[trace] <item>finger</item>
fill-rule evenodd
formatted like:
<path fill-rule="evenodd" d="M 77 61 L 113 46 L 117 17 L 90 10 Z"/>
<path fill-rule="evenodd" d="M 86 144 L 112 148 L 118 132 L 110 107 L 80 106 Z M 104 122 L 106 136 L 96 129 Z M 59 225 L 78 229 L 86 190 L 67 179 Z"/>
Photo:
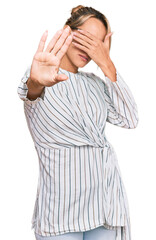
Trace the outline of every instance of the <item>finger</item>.
<path fill-rule="evenodd" d="M 110 37 L 112 36 L 113 32 L 111 32 L 107 34 L 105 38 L 104 43 L 107 47 L 109 47 L 110 41 Z"/>
<path fill-rule="evenodd" d="M 89 44 L 92 45 L 95 41 L 94 39 L 94 41 L 87 36 L 82 34 L 79 32 L 74 32 L 73 38 L 77 39 L 75 37 L 79 38 L 83 40 Z"/>
<path fill-rule="evenodd" d="M 87 47 L 89 49 L 91 45 L 92 44 L 90 44 L 84 40 L 78 37 L 74 36 L 73 35 L 73 39 L 82 45 Z M 91 41 L 91 43 L 92 43 L 92 42 Z"/>
<path fill-rule="evenodd" d="M 36 53 L 41 52 L 43 52 L 45 44 L 47 37 L 48 34 L 48 30 L 46 30 L 42 36 L 39 43 Z"/>
<path fill-rule="evenodd" d="M 55 55 L 57 54 L 57 53 L 61 48 L 65 41 L 69 35 L 70 28 L 69 30 L 69 28 L 65 28 L 65 29 L 62 34 L 61 36 L 55 45 L 52 51 L 50 52 Z"/>
<path fill-rule="evenodd" d="M 89 50 L 87 47 L 83 46 L 82 45 L 75 42 L 72 42 L 73 46 L 74 45 L 88 54 L 88 50 Z"/>
<path fill-rule="evenodd" d="M 111 36 L 113 33 L 114 32 L 112 32 L 108 33 L 105 37 L 105 41 L 108 41 Z"/>
<path fill-rule="evenodd" d="M 91 40 L 95 41 L 96 40 L 96 36 L 95 36 L 87 31 L 86 30 L 78 29 L 79 32 L 84 35 L 90 38 Z"/>
<path fill-rule="evenodd" d="M 57 74 L 56 78 L 54 78 L 58 81 L 63 81 L 68 79 L 68 76 L 64 74 Z"/>
<path fill-rule="evenodd" d="M 63 29 L 61 29 L 57 31 L 52 39 L 47 46 L 46 50 L 44 51 L 47 52 L 51 52 L 51 51 L 56 43 L 57 41 L 60 37 L 63 31 Z"/>
<path fill-rule="evenodd" d="M 60 50 L 57 54 L 56 56 L 61 60 L 64 55 L 68 49 L 68 48 L 72 41 L 72 34 L 70 34 L 66 40 L 64 44 Z"/>

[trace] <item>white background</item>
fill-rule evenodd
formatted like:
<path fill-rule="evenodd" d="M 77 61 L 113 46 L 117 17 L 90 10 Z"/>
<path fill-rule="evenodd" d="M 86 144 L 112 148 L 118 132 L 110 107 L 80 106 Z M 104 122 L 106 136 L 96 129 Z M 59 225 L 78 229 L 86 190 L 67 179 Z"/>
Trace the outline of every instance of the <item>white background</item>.
<path fill-rule="evenodd" d="M 36 193 L 39 170 L 37 154 L 34 147 L 32 139 L 27 126 L 23 108 L 23 101 L 18 98 L 17 91 L 18 85 L 38 46 L 40 38 L 46 29 L 48 32 L 47 44 L 58 29 L 62 28 L 67 18 L 69 18 L 71 9 L 80 4 L 93 7 L 105 14 L 109 20 L 113 33 L 110 55 L 113 62 L 133 93 L 138 106 L 139 116 L 139 123 L 136 129 L 124 129 L 107 123 L 106 134 L 116 151 L 129 202 L 131 222 L 132 240 L 139 240 L 155 239 L 156 191 L 156 143 L 155 139 L 156 131 L 156 66 L 156 33 L 155 28 L 156 18 L 154 1 L 133 0 L 129 1 L 122 0 L 96 1 L 89 0 L 69 1 L 35 0 L 19 1 L 16 0 L 12 1 L 5 1 L 0 7 L 0 28 L 1 32 L 0 42 L 1 90 L 0 99 L 1 116 L 0 120 L 1 134 L 0 179 L 0 238 L 4 240 L 12 239 L 21 240 L 36 240 L 32 229 L 31 231 L 31 219 L 33 211 Z M 91 62 L 84 68 L 80 70 L 93 72 L 98 75 L 103 76 L 95 64 Z"/>

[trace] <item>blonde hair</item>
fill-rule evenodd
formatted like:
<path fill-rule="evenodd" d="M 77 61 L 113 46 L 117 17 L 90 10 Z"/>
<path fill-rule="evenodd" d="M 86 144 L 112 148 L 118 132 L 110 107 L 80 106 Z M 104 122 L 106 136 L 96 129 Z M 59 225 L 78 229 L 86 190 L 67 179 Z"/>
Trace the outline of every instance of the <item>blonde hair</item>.
<path fill-rule="evenodd" d="M 67 20 L 64 26 L 67 25 L 69 25 L 72 30 L 76 29 L 80 26 L 88 19 L 91 17 L 93 17 L 99 19 L 104 25 L 106 29 L 106 34 L 107 34 L 112 31 L 111 30 L 109 22 L 105 15 L 95 9 L 91 7 L 86 7 L 82 5 L 75 6 L 77 7 L 72 8 L 71 13 L 71 17 L 67 19 Z M 109 51 L 111 47 L 111 38 L 110 36 L 110 40 Z"/>

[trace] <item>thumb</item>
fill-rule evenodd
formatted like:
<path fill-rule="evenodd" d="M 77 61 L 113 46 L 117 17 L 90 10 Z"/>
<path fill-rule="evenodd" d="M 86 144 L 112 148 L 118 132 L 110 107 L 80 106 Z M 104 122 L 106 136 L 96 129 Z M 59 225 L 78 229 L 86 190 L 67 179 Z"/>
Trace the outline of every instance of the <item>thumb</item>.
<path fill-rule="evenodd" d="M 109 36 L 110 38 L 114 32 L 110 32 L 106 35 L 105 40 L 109 40 Z"/>
<path fill-rule="evenodd" d="M 56 78 L 54 78 L 58 81 L 63 81 L 68 79 L 68 76 L 64 74 L 57 74 Z"/>
<path fill-rule="evenodd" d="M 107 49 L 109 49 L 110 43 L 110 38 L 114 32 L 109 32 L 106 36 L 104 41 L 104 45 L 105 45 Z"/>

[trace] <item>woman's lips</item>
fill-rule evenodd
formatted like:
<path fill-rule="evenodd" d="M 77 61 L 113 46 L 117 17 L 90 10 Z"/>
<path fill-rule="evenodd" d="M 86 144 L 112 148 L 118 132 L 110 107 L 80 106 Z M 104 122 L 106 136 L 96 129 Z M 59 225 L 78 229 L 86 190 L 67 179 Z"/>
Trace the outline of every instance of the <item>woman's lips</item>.
<path fill-rule="evenodd" d="M 87 61 L 88 61 L 88 58 L 86 56 L 78 54 L 80 55 L 78 56 L 80 56 L 82 60 Z"/>

